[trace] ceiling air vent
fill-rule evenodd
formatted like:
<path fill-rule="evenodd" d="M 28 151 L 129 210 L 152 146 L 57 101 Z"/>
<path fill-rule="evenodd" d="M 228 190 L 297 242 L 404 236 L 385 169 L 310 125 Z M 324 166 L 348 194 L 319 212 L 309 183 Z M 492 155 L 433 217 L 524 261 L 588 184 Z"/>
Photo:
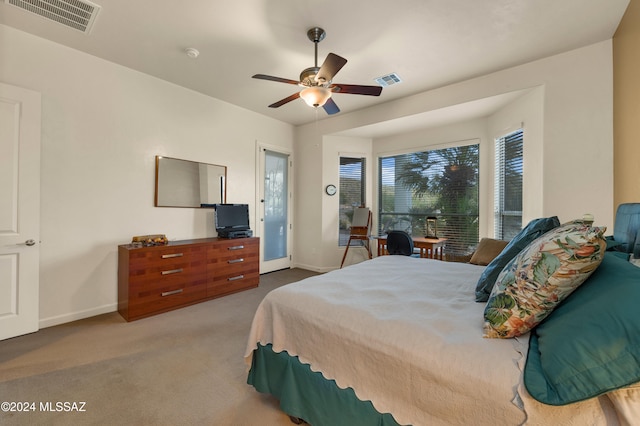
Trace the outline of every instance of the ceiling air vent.
<path fill-rule="evenodd" d="M 5 0 L 5 3 L 12 5 L 45 18 L 82 32 L 89 34 L 94 23 L 101 6 L 86 1 L 72 0 Z"/>
<path fill-rule="evenodd" d="M 387 87 L 396 84 L 401 83 L 402 81 L 398 75 L 394 73 L 392 73 L 376 78 L 375 80 L 379 85 L 383 87 Z"/>

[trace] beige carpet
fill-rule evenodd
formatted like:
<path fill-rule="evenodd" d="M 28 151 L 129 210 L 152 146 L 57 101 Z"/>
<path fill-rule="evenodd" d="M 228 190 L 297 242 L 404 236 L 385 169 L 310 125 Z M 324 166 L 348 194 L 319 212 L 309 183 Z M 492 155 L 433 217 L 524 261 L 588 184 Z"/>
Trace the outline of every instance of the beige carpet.
<path fill-rule="evenodd" d="M 0 425 L 158 425 L 293 425 L 286 414 L 280 412 L 276 399 L 259 393 L 246 383 L 246 370 L 243 355 L 253 314 L 267 292 L 281 285 L 300 280 L 316 273 L 299 269 L 290 269 L 263 275 L 257 288 L 134 322 L 128 323 L 116 312 L 41 330 L 35 333 L 0 342 L 0 402 L 7 401 L 35 403 L 35 412 L 0 412 Z M 63 410 L 75 402 L 82 412 L 53 411 L 59 401 Z"/>

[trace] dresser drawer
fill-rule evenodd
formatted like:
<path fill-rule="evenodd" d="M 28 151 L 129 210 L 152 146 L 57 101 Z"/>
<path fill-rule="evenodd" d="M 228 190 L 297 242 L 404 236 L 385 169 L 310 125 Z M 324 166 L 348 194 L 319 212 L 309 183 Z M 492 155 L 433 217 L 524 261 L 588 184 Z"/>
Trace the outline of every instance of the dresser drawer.
<path fill-rule="evenodd" d="M 248 255 L 257 256 L 258 254 L 259 239 L 255 238 L 243 238 L 239 239 L 232 239 L 223 241 L 209 248 L 208 253 L 208 257 L 212 260 L 217 260 L 222 261 L 226 259 L 230 259 Z"/>
<path fill-rule="evenodd" d="M 216 296 L 258 286 L 259 280 L 259 266 L 258 262 L 253 262 L 245 265 L 240 269 L 234 267 L 222 270 L 216 270 L 213 276 L 209 275 L 207 287 L 207 297 Z"/>
<path fill-rule="evenodd" d="M 199 268 L 203 270 L 199 273 L 202 275 L 206 274 L 206 270 L 205 266 L 206 262 L 204 257 L 200 257 L 181 262 L 173 262 L 160 265 L 149 266 L 142 268 L 132 267 L 129 274 L 129 285 L 133 287 L 149 287 L 175 284 L 192 279 L 192 275 L 198 273 Z"/>
<path fill-rule="evenodd" d="M 175 248 L 167 247 L 154 247 L 153 250 L 146 250 L 142 249 L 132 252 L 129 257 L 129 275 L 132 277 L 148 274 L 153 274 L 160 273 L 163 275 L 171 275 L 176 270 L 180 269 L 188 273 L 192 267 L 196 266 L 205 259 L 206 251 L 204 247 L 179 247 Z"/>
<path fill-rule="evenodd" d="M 175 284 L 158 285 L 147 288 L 140 287 L 136 288 L 130 287 L 129 312 L 129 317 L 135 318 L 189 304 L 206 297 L 206 285 L 205 281 L 195 282 L 187 281 Z"/>

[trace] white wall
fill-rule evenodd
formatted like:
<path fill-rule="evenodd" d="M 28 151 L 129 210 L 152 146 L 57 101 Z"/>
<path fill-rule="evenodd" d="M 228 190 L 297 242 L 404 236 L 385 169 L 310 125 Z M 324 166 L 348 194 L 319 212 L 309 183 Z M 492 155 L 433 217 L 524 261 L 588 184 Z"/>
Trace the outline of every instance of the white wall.
<path fill-rule="evenodd" d="M 311 166 L 316 170 L 320 168 L 324 176 L 317 181 L 335 180 L 330 167 L 318 164 L 319 157 L 311 153 L 311 149 L 318 150 L 323 143 L 323 135 L 329 135 L 379 122 L 390 120 L 515 91 L 538 88 L 529 101 L 529 116 L 525 122 L 534 125 L 534 138 L 540 142 L 530 154 L 536 163 L 525 160 L 535 171 L 526 179 L 527 190 L 531 195 L 526 202 L 526 217 L 557 215 L 561 221 L 568 221 L 591 211 L 599 225 L 613 226 L 613 137 L 612 46 L 609 40 L 586 47 L 480 77 L 351 113 L 337 116 L 297 128 L 295 135 L 299 171 Z M 322 262 L 336 257 L 315 258 L 305 255 L 307 246 L 322 238 L 321 231 L 326 223 L 332 221 L 333 209 L 325 204 L 321 197 L 305 197 L 305 202 L 298 205 L 296 249 L 301 255 L 298 259 L 306 265 L 314 265 L 320 270 L 335 268 L 337 264 Z M 486 125 L 498 130 L 501 119 L 511 116 L 507 111 Z M 479 125 L 477 137 L 486 141 L 489 137 L 489 128 Z M 312 223 L 306 220 L 307 214 L 323 221 Z M 485 216 L 483 228 L 488 235 L 489 225 Z M 483 199 L 485 211 L 489 202 Z"/>
<path fill-rule="evenodd" d="M 255 212 L 256 140 L 293 150 L 293 128 L 289 125 L 16 30 L 0 25 L 1 52 L 0 81 L 40 92 L 42 96 L 42 119 L 40 314 L 42 327 L 115 310 L 117 302 L 117 245 L 129 242 L 134 235 L 165 233 L 169 239 L 185 239 L 215 236 L 210 209 L 158 208 L 153 206 L 154 195 L 155 155 L 161 155 L 228 166 L 227 202 L 249 202 L 251 211 Z"/>
<path fill-rule="evenodd" d="M 371 154 L 371 140 L 365 138 L 345 137 L 328 135 L 323 138 L 323 176 L 324 180 L 323 187 L 333 182 L 339 188 L 339 181 L 340 157 L 365 158 L 366 169 L 371 170 L 373 162 Z M 338 229 L 339 225 L 339 193 L 334 196 L 327 196 L 323 191 L 322 195 L 323 203 L 322 212 L 329 212 L 328 217 L 322 221 L 323 230 L 322 235 L 322 252 L 325 264 L 334 265 L 340 265 L 346 247 L 340 247 L 336 250 L 339 243 Z M 345 261 L 345 265 L 358 262 L 368 258 L 367 251 L 354 245 L 348 252 Z M 375 199 L 372 181 L 372 173 L 367 173 L 365 184 L 365 203 L 367 207 L 373 208 Z M 372 245 L 372 252 L 376 251 Z"/>

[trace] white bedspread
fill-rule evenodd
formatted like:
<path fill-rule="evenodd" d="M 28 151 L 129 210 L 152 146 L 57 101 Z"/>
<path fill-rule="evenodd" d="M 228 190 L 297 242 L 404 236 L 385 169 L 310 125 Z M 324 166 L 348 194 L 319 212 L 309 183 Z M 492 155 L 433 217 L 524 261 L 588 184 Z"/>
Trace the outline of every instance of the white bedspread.
<path fill-rule="evenodd" d="M 522 370 L 528 346 L 528 335 L 518 339 L 486 339 L 482 337 L 484 303 L 474 303 L 474 287 L 484 267 L 399 256 L 383 256 L 365 262 L 278 288 L 268 294 L 260 305 L 254 318 L 245 355 L 248 365 L 257 343 L 272 344 L 275 352 L 285 350 L 338 384 L 341 388 L 352 387 L 360 400 L 370 400 L 379 412 L 392 414 L 399 424 L 428 425 L 477 424 L 505 425 L 542 424 L 553 419 L 553 424 L 597 424 L 604 419 L 599 403 L 593 400 L 566 407 L 549 407 L 533 401 L 521 385 Z M 523 409 L 518 394 L 524 399 L 528 414 Z"/>

